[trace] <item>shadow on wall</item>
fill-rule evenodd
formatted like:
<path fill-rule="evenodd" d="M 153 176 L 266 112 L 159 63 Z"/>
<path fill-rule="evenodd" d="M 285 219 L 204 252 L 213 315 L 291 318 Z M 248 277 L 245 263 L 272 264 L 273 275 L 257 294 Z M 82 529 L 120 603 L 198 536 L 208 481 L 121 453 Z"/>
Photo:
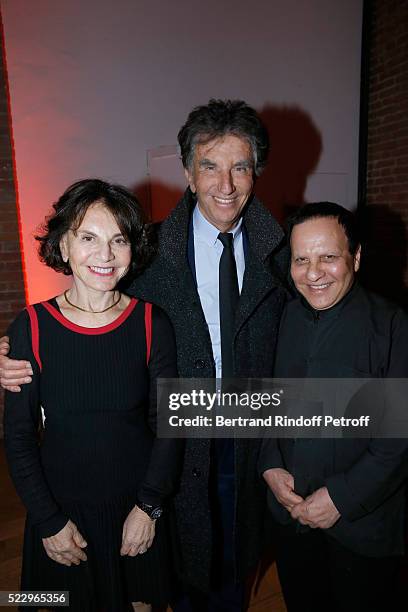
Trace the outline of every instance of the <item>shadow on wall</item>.
<path fill-rule="evenodd" d="M 322 139 L 321 134 L 308 113 L 296 106 L 265 106 L 259 113 L 268 131 L 270 142 L 270 151 L 267 165 L 256 183 L 255 192 L 258 197 L 280 223 L 300 205 L 305 203 L 305 192 L 308 178 L 314 171 L 319 161 L 322 150 Z"/>
<path fill-rule="evenodd" d="M 386 204 L 366 206 L 359 215 L 360 226 L 362 231 L 362 241 L 363 245 L 360 278 L 363 285 L 369 289 L 407 308 L 408 304 L 408 288 L 405 282 L 407 263 L 407 229 L 400 215 L 394 211 Z"/>
<path fill-rule="evenodd" d="M 139 201 L 149 221 L 158 222 L 164 220 L 173 209 L 181 198 L 184 193 L 182 189 L 172 185 L 168 185 L 158 181 L 152 181 L 146 180 L 132 185 L 131 190 Z"/>

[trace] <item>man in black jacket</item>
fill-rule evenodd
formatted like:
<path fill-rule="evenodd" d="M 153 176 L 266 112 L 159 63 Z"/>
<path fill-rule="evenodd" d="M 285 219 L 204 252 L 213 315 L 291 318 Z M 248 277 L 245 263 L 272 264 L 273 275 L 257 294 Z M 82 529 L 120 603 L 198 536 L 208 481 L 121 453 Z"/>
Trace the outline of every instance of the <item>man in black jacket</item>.
<path fill-rule="evenodd" d="M 288 612 L 316 612 L 332 610 L 337 612 L 394 610 L 395 579 L 400 556 L 404 550 L 404 480 L 407 474 L 408 440 L 387 438 L 347 438 L 328 439 L 272 439 L 264 441 L 260 458 L 260 470 L 269 486 L 269 507 L 279 526 L 276 530 L 278 568 Z M 408 317 L 402 310 L 362 288 L 354 278 L 359 267 L 361 250 L 353 214 L 336 204 L 324 202 L 304 206 L 290 221 L 291 259 L 291 276 L 300 296 L 286 305 L 281 321 L 274 373 L 277 378 L 406 378 L 408 374 Z"/>
<path fill-rule="evenodd" d="M 152 264 L 133 284 L 130 292 L 140 298 L 158 305 L 169 315 L 175 330 L 180 377 L 225 377 L 225 362 L 222 352 L 223 330 L 220 322 L 218 272 L 224 246 L 218 234 L 231 234 L 239 295 L 232 323 L 227 377 L 271 377 L 278 325 L 287 294 L 285 287 L 287 251 L 283 232 L 272 216 L 253 195 L 254 180 L 265 165 L 268 151 L 267 133 L 256 112 L 242 101 L 212 101 L 193 110 L 178 135 L 185 172 L 189 186 L 183 198 L 159 229 L 157 255 Z M 175 499 L 176 515 L 180 544 L 182 578 L 190 595 L 192 609 L 241 610 L 244 580 L 259 558 L 262 550 L 265 503 L 265 488 L 257 472 L 259 441 L 242 439 L 216 447 L 208 440 L 191 439 L 186 441 L 185 458 L 179 492 Z M 6 370 L 9 363 L 2 357 L 1 367 Z"/>

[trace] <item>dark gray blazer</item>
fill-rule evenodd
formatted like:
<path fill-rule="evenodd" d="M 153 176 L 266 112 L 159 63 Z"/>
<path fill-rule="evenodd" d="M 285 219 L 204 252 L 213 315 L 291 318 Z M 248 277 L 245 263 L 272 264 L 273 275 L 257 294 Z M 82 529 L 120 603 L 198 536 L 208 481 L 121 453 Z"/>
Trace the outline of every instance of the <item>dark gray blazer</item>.
<path fill-rule="evenodd" d="M 235 341 L 235 375 L 245 377 L 266 377 L 271 376 L 280 315 L 287 297 L 286 282 L 288 252 L 282 230 L 269 212 L 253 197 L 247 205 L 243 217 L 248 241 L 243 285 L 236 318 Z M 188 188 L 185 195 L 170 215 L 160 226 L 158 237 L 158 254 L 149 268 L 132 284 L 130 292 L 140 298 L 158 305 L 167 313 L 174 327 L 176 337 L 179 373 L 181 377 L 214 377 L 215 371 L 210 336 L 187 257 L 189 223 L 195 199 Z M 180 540 L 181 564 L 182 577 L 185 583 L 201 590 L 207 590 L 209 585 L 212 535 L 208 498 L 210 451 L 210 441 L 203 439 L 187 440 L 180 488 L 175 500 L 177 526 Z M 264 516 L 266 508 L 264 485 L 257 474 L 258 441 L 242 439 L 235 443 L 236 512 L 235 531 L 236 568 L 237 579 L 242 579 L 258 560 L 262 549 Z"/>

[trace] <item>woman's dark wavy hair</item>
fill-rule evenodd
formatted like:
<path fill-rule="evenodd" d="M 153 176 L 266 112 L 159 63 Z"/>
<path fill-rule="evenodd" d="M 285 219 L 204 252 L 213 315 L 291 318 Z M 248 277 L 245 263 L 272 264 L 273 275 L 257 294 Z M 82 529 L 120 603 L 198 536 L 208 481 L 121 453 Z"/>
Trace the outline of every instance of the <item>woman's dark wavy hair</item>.
<path fill-rule="evenodd" d="M 354 256 L 361 242 L 360 237 L 359 222 L 356 216 L 349 210 L 336 203 L 326 201 L 322 202 L 309 203 L 303 206 L 290 217 L 288 219 L 286 225 L 289 242 L 292 231 L 295 226 L 303 223 L 309 220 L 319 218 L 335 218 L 344 231 L 348 241 L 349 253 Z"/>
<path fill-rule="evenodd" d="M 255 174 L 259 175 L 266 164 L 269 148 L 269 141 L 267 131 L 256 111 L 242 100 L 221 100 L 211 99 L 207 105 L 199 106 L 193 109 L 178 134 L 178 138 L 183 166 L 191 169 L 193 161 L 195 146 L 199 144 L 205 144 L 216 138 L 231 134 L 241 138 L 245 138 L 251 145 L 253 157 Z"/>
<path fill-rule="evenodd" d="M 124 187 L 97 179 L 85 179 L 74 183 L 68 188 L 53 206 L 54 210 L 53 214 L 46 218 L 45 224 L 41 227 L 41 232 L 36 238 L 40 243 L 38 251 L 41 261 L 58 272 L 68 275 L 72 274 L 69 262 L 64 262 L 61 253 L 59 245 L 62 238 L 67 231 L 78 229 L 89 207 L 93 204 L 99 202 L 104 204 L 114 217 L 124 237 L 130 242 L 132 251 L 131 264 L 126 275 L 121 281 L 121 285 L 126 285 L 149 264 L 154 253 L 154 248 L 150 239 L 150 227 L 145 223 L 144 214 L 138 201 L 133 194 Z"/>

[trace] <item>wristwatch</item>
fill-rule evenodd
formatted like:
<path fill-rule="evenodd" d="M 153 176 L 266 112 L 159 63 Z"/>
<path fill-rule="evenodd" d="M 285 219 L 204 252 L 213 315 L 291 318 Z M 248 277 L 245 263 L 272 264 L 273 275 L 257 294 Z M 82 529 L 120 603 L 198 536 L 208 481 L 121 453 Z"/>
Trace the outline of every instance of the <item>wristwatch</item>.
<path fill-rule="evenodd" d="M 150 519 L 155 520 L 159 518 L 160 518 L 163 513 L 163 508 L 160 506 L 154 506 L 137 500 L 136 504 L 140 509 L 148 515 Z"/>

